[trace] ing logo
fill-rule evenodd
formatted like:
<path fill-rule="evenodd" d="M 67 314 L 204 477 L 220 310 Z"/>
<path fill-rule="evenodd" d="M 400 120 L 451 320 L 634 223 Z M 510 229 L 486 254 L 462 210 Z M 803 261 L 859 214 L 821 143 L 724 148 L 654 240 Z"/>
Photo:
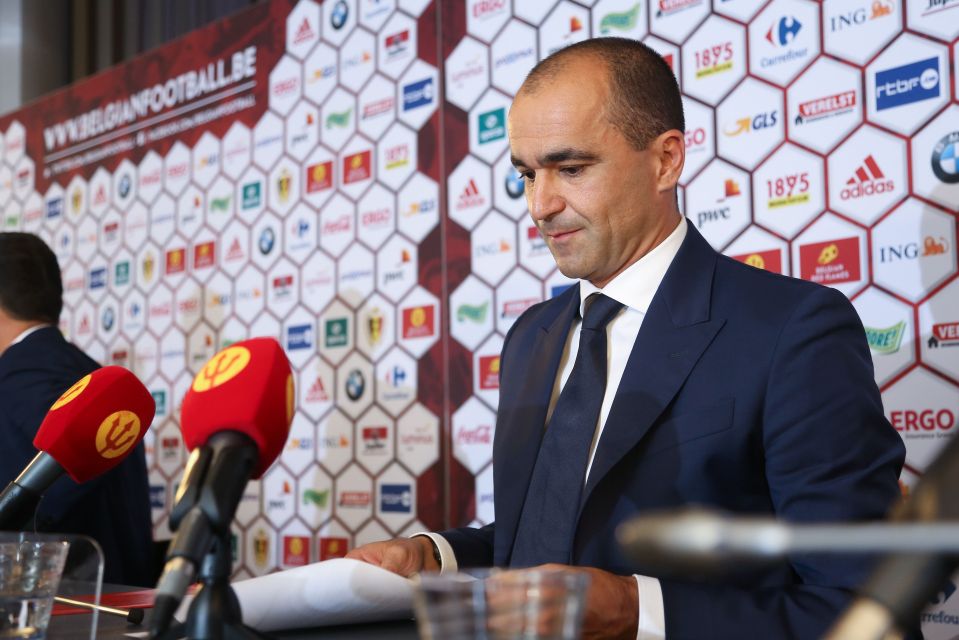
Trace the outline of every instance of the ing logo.
<path fill-rule="evenodd" d="M 102 422 L 96 434 L 95 443 L 97 451 L 103 458 L 112 459 L 123 455 L 136 443 L 141 429 L 141 424 L 139 418 L 135 413 L 123 410 L 113 413 Z"/>
<path fill-rule="evenodd" d="M 52 411 L 60 408 L 67 404 L 83 393 L 89 384 L 92 378 L 92 374 L 88 374 L 65 391 L 51 407 L 49 411 Z"/>
<path fill-rule="evenodd" d="M 209 390 L 221 385 L 232 379 L 245 369 L 251 358 L 249 350 L 241 346 L 232 346 L 215 355 L 203 368 L 195 378 L 192 387 L 194 391 L 201 392 Z"/>

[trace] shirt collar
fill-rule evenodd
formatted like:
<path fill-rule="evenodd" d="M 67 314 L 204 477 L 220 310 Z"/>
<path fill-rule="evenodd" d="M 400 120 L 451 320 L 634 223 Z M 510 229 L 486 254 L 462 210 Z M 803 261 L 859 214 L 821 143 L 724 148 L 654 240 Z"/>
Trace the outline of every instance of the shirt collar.
<path fill-rule="evenodd" d="M 592 293 L 600 292 L 629 307 L 645 314 L 671 263 L 678 252 L 687 232 L 687 219 L 681 216 L 680 222 L 671 234 L 661 243 L 610 281 L 603 289 L 598 288 L 588 281 L 580 279 L 580 317 L 583 317 L 585 301 Z"/>
<path fill-rule="evenodd" d="M 8 347 L 19 343 L 26 339 L 30 335 L 41 329 L 52 326 L 54 325 L 44 323 L 32 326 L 21 333 L 12 341 Z"/>

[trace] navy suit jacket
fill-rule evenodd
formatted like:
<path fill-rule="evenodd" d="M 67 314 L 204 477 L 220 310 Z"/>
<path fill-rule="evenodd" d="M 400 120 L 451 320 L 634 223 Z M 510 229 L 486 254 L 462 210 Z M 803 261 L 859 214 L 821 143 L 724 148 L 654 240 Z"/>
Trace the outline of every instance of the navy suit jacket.
<path fill-rule="evenodd" d="M 904 458 L 903 442 L 884 417 L 862 324 L 847 298 L 833 289 L 755 269 L 716 253 L 690 224 L 684 241 L 648 309 L 609 414 L 584 491 L 574 542 L 573 563 L 623 574 L 658 575 L 628 559 L 614 537 L 616 526 L 645 511 L 697 504 L 744 514 L 768 514 L 798 522 L 879 519 L 898 496 L 898 477 Z M 517 525 L 527 492 L 544 427 L 547 408 L 567 337 L 579 305 L 578 285 L 557 297 L 533 307 L 519 318 L 507 336 L 502 350 L 500 397 L 494 441 L 495 523 L 481 529 L 464 528 L 444 532 L 462 566 L 487 565 L 508 566 Z M 721 584 L 662 579 L 667 638 L 816 638 L 824 631 L 849 600 L 849 592 L 867 576 L 872 562 L 865 557 L 793 557 L 787 566 L 733 571 Z"/>
<path fill-rule="evenodd" d="M 104 580 L 117 584 L 150 586 L 155 582 L 152 570 L 152 525 L 144 448 L 142 443 L 113 470 L 84 484 L 77 484 L 66 475 L 57 480 L 44 495 L 38 508 L 36 522 L 37 530 L 88 535 L 99 542 L 105 555 Z M 37 430 L 53 402 L 75 382 L 100 366 L 79 349 L 65 340 L 57 328 L 47 327 L 36 331 L 21 342 L 11 346 L 0 355 L 0 462 L 0 481 L 3 486 L 15 478 L 37 453 L 32 443 Z"/>

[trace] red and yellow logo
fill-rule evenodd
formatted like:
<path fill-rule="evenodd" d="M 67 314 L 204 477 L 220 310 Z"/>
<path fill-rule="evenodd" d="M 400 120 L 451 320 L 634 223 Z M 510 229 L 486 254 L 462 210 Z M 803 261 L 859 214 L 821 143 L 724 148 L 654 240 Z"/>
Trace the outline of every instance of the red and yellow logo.
<path fill-rule="evenodd" d="M 88 386 L 92 378 L 92 374 L 88 374 L 65 391 L 50 408 L 51 412 L 66 405 L 80 395 Z"/>
<path fill-rule="evenodd" d="M 137 441 L 141 428 L 140 418 L 134 413 L 126 410 L 122 410 L 113 413 L 104 420 L 98 429 L 95 440 L 97 452 L 106 459 L 116 458 L 126 453 Z"/>
<path fill-rule="evenodd" d="M 244 370 L 250 361 L 251 357 L 249 350 L 241 346 L 232 346 L 215 355 L 203 368 L 194 379 L 192 389 L 197 392 L 207 391 L 223 384 L 235 377 Z"/>
<path fill-rule="evenodd" d="M 289 424 L 292 420 L 295 407 L 294 405 L 295 397 L 294 381 L 291 373 L 287 378 L 286 391 L 287 424 Z"/>

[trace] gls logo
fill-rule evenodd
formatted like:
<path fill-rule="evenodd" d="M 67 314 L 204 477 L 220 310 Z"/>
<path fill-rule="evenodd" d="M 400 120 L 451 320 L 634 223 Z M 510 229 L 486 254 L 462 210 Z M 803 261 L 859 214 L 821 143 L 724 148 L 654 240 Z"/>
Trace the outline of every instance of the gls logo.
<path fill-rule="evenodd" d="M 759 114 L 753 117 L 747 117 L 736 120 L 733 125 L 724 129 L 724 135 L 730 137 L 775 126 L 778 120 L 778 111 L 772 111 Z"/>
<path fill-rule="evenodd" d="M 940 84 L 939 61 L 938 56 L 930 58 L 885 70 L 876 73 L 876 109 L 880 111 L 940 96 Z"/>

